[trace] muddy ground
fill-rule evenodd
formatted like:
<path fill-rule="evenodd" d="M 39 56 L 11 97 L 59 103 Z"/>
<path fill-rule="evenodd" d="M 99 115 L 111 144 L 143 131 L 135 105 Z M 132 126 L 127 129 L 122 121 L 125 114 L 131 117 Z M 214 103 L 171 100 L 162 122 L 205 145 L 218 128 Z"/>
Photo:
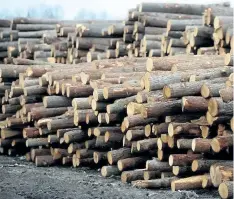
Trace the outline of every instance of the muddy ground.
<path fill-rule="evenodd" d="M 25 161 L 23 157 L 10 157 L 0 156 L 0 199 L 77 199 L 129 199 L 143 199 L 147 198 L 164 199 L 175 199 L 198 198 L 219 198 L 216 190 L 208 191 L 201 190 L 195 191 L 190 191 L 172 192 L 168 190 L 152 190 L 138 189 L 126 184 L 121 183 L 119 177 L 109 178 L 103 178 L 97 170 L 92 170 L 85 168 L 68 168 L 60 167 L 38 168 L 33 164 Z"/>

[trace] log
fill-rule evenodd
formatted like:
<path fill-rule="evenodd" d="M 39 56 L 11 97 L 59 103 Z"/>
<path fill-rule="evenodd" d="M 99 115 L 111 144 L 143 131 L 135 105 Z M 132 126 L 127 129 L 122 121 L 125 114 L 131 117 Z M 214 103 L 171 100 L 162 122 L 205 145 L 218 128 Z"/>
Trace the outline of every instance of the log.
<path fill-rule="evenodd" d="M 129 158 L 118 160 L 117 165 L 119 170 L 122 171 L 130 170 L 136 168 L 143 168 L 145 167 L 145 163 L 147 158 L 145 157 L 131 157 Z"/>
<path fill-rule="evenodd" d="M 49 155 L 44 155 L 42 156 L 36 156 L 35 161 L 35 165 L 38 167 L 46 167 L 51 166 L 56 163 L 55 162 L 53 159 L 53 156 Z"/>
<path fill-rule="evenodd" d="M 72 100 L 66 97 L 62 96 L 47 96 L 43 98 L 43 103 L 45 108 L 51 108 L 66 107 L 71 106 Z"/>
<path fill-rule="evenodd" d="M 202 85 L 204 84 L 204 81 L 199 81 L 197 82 L 186 82 L 174 84 L 172 84 L 164 86 L 163 91 L 164 97 L 167 98 L 181 97 L 186 96 L 193 96 L 200 95 Z M 210 83 L 221 82 L 223 81 L 223 79 L 217 78 L 218 79 L 211 80 Z"/>
<path fill-rule="evenodd" d="M 213 117 L 223 115 L 228 116 L 233 114 L 233 108 L 232 103 L 233 105 L 232 101 L 228 102 L 227 103 L 223 102 L 221 98 L 211 98 L 209 101 L 208 106 L 208 110 L 212 117 L 213 115 Z"/>
<path fill-rule="evenodd" d="M 226 86 L 225 83 L 211 84 L 206 84 L 206 83 L 202 85 L 201 90 L 201 94 L 204 98 L 215 97 L 219 97 L 220 95 L 219 93 L 220 89 L 226 88 L 224 87 Z"/>
<path fill-rule="evenodd" d="M 22 132 L 16 129 L 17 130 L 13 130 L 9 128 L 2 128 L 1 131 L 1 139 L 17 138 L 18 138 L 22 136 Z"/>
<path fill-rule="evenodd" d="M 142 169 L 136 169 L 138 170 L 126 171 L 122 172 L 121 177 L 121 181 L 124 183 L 129 183 L 136 180 L 143 180 L 144 170 Z"/>
<path fill-rule="evenodd" d="M 128 103 L 136 101 L 135 100 L 135 96 L 130 96 L 132 97 L 129 97 L 121 99 L 116 100 L 113 104 L 107 105 L 106 109 L 108 114 L 113 113 L 120 113 L 124 111 L 125 110 Z"/>
<path fill-rule="evenodd" d="M 158 117 L 164 115 L 170 115 L 170 113 L 176 114 L 174 113 L 180 113 L 181 111 L 181 100 L 172 100 L 174 101 L 160 102 L 155 102 L 151 104 L 148 104 L 142 107 L 141 114 L 144 118 Z"/>
<path fill-rule="evenodd" d="M 48 144 L 48 139 L 46 138 L 29 138 L 31 139 L 27 139 L 26 143 L 26 147 L 32 147 L 43 146 L 47 146 Z"/>
<path fill-rule="evenodd" d="M 183 190 L 194 189 L 198 189 L 202 188 L 202 183 L 203 175 L 197 175 L 199 176 L 194 176 L 186 178 L 184 178 L 172 181 L 171 183 L 171 187 L 172 191 Z"/>
<path fill-rule="evenodd" d="M 162 162 L 155 159 L 151 160 L 148 160 L 146 163 L 146 170 L 151 171 L 155 171 L 166 172 L 171 171 L 171 166 L 167 163 L 169 162 Z"/>
<path fill-rule="evenodd" d="M 62 157 L 62 165 L 67 166 L 73 165 L 72 164 L 72 157 Z"/>
<path fill-rule="evenodd" d="M 226 164 L 230 164 L 226 162 L 226 163 L 225 162 L 220 164 L 215 164 L 210 167 L 210 173 L 212 184 L 215 186 L 213 187 L 218 187 L 222 182 L 227 181 L 232 181 L 233 179 L 233 165 L 228 166 L 224 165 Z"/>
<path fill-rule="evenodd" d="M 190 123 L 186 122 L 188 123 L 170 123 L 168 127 L 168 132 L 169 136 L 173 137 L 175 135 L 182 134 L 195 136 L 199 136 L 201 135 L 201 131 L 200 126 L 196 124 Z"/>
<path fill-rule="evenodd" d="M 199 159 L 203 157 L 201 154 L 174 154 L 169 156 L 169 165 L 172 166 L 187 166 L 191 165 L 192 161 L 196 159 Z"/>
<path fill-rule="evenodd" d="M 159 138 L 150 138 L 148 139 L 137 141 L 137 150 L 142 152 L 154 149 L 158 148 L 157 147 L 157 139 Z"/>
<path fill-rule="evenodd" d="M 149 123 L 153 123 L 158 121 L 158 119 L 156 118 L 150 118 L 151 116 L 146 119 L 144 119 L 144 117 L 140 114 L 136 114 L 138 115 L 134 115 L 126 117 L 125 117 L 122 123 L 122 125 L 126 128 L 124 129 L 128 129 L 135 126 L 147 125 Z"/>
<path fill-rule="evenodd" d="M 161 177 L 161 172 L 157 171 L 144 171 L 144 180 L 149 180 L 156 179 Z"/>
<path fill-rule="evenodd" d="M 219 136 L 215 138 L 212 139 L 211 143 L 211 147 L 213 151 L 217 153 L 221 151 L 222 150 L 226 149 L 228 147 L 232 147 L 233 145 L 233 135 L 228 135 L 226 136 Z"/>
<path fill-rule="evenodd" d="M 32 161 L 34 162 L 36 157 L 39 156 L 50 155 L 51 154 L 50 149 L 31 149 L 31 153 L 30 151 Z"/>
<path fill-rule="evenodd" d="M 180 149 L 188 149 L 188 150 L 192 148 L 192 141 L 194 140 L 190 139 L 178 139 L 177 142 L 177 148 Z"/>
<path fill-rule="evenodd" d="M 39 137 L 40 133 L 39 135 L 39 129 L 34 127 L 30 127 L 28 128 L 24 128 L 23 131 L 23 137 L 26 138 L 35 138 Z"/>
<path fill-rule="evenodd" d="M 132 130 L 131 129 L 127 131 L 126 136 L 126 137 L 128 141 L 132 141 L 142 139 L 145 137 L 145 133 L 143 129 L 141 130 L 136 129 Z"/>
<path fill-rule="evenodd" d="M 84 149 L 85 147 L 85 143 L 84 142 L 82 143 L 73 143 L 69 144 L 68 149 L 68 153 L 71 154 L 75 153 L 77 149 Z"/>
<path fill-rule="evenodd" d="M 168 75 L 164 75 L 150 76 L 149 78 L 145 79 L 145 81 L 144 86 L 147 91 L 151 91 L 158 90 L 162 89 L 165 85 L 169 84 L 178 83 L 181 81 L 181 75 L 177 73 L 176 74 Z"/>
<path fill-rule="evenodd" d="M 130 183 L 134 186 L 133 187 L 141 188 L 158 189 L 162 188 L 166 188 L 170 187 L 172 181 L 178 179 L 175 177 L 171 177 L 162 179 L 148 180 L 139 180 L 133 181 Z"/>
<path fill-rule="evenodd" d="M 64 138 L 65 142 L 69 144 L 69 143 L 76 142 L 80 142 L 85 141 L 88 137 L 88 136 L 84 131 L 80 130 L 71 130 L 73 131 L 69 131 L 64 134 Z"/>
<path fill-rule="evenodd" d="M 111 127 L 96 127 L 94 130 L 93 134 L 97 137 L 102 135 L 106 135 L 104 134 L 108 131 L 112 132 L 121 133 L 121 131 L 119 127 L 109 126 Z"/>
<path fill-rule="evenodd" d="M 120 149 L 109 151 L 107 154 L 107 159 L 109 164 L 112 165 L 116 164 L 118 161 L 118 160 L 131 157 L 132 156 L 131 153 L 131 149 L 127 148 L 120 148 Z"/>
<path fill-rule="evenodd" d="M 76 157 L 80 159 L 91 158 L 92 158 L 95 151 L 94 150 L 84 149 L 77 149 L 76 152 Z"/>
<path fill-rule="evenodd" d="M 89 109 L 91 108 L 91 104 L 90 106 L 89 102 L 87 98 L 74 98 L 72 101 L 72 106 L 73 106 L 75 110 L 85 109 Z"/>
<path fill-rule="evenodd" d="M 107 163 L 107 153 L 105 152 L 95 152 L 97 151 L 93 152 L 93 157 L 94 161 L 96 164 L 100 164 Z"/>
<path fill-rule="evenodd" d="M 228 182 L 224 182 L 220 184 L 218 189 L 220 197 L 223 199 L 232 198 L 233 196 L 233 181 L 226 181 Z"/>
<path fill-rule="evenodd" d="M 120 172 L 117 166 L 104 166 L 101 168 L 101 172 L 102 176 L 107 177 L 119 175 L 121 174 L 121 170 Z"/>
<path fill-rule="evenodd" d="M 187 175 L 191 173 L 191 167 L 189 166 L 181 166 L 183 167 L 177 166 L 173 166 L 172 169 L 173 174 L 176 176 L 183 176 Z"/>
<path fill-rule="evenodd" d="M 210 152 L 211 148 L 211 144 L 212 140 L 210 139 L 196 138 L 192 140 L 192 148 L 193 152 L 197 152 L 201 153 L 204 152 L 202 153 Z"/>
<path fill-rule="evenodd" d="M 138 7 L 138 11 L 141 12 L 154 12 L 175 13 L 187 14 L 194 15 L 201 15 L 204 11 L 206 8 L 219 6 L 222 5 L 226 5 L 224 4 L 207 4 L 209 5 L 201 4 L 179 4 L 179 5 L 176 3 L 141 3 Z"/>
<path fill-rule="evenodd" d="M 202 97 L 196 96 L 189 96 L 185 97 L 182 97 L 182 112 L 206 112 L 208 109 L 208 101 Z"/>
<path fill-rule="evenodd" d="M 227 88 L 220 89 L 219 92 L 220 96 L 224 102 L 234 101 L 233 100 L 233 89 L 230 87 L 225 87 Z"/>
<path fill-rule="evenodd" d="M 210 168 L 210 166 L 216 163 L 221 163 L 225 161 L 226 160 L 216 160 L 200 159 L 196 159 L 198 160 L 193 160 L 192 165 L 191 167 L 193 172 L 209 172 Z"/>
<path fill-rule="evenodd" d="M 30 121 L 34 120 L 38 120 L 42 118 L 45 118 L 52 117 L 64 114 L 68 109 L 67 107 L 51 108 L 38 107 L 36 108 L 32 108 L 28 114 L 28 120 Z"/>

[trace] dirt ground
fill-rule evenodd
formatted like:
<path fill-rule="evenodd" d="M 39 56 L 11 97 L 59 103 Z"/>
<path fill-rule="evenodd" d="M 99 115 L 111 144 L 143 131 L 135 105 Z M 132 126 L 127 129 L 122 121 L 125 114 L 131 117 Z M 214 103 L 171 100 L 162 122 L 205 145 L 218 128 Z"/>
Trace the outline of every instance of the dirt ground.
<path fill-rule="evenodd" d="M 33 164 L 25 161 L 23 157 L 10 157 L 0 156 L 0 199 L 139 199 L 151 198 L 160 199 L 175 199 L 198 198 L 219 198 L 216 190 L 206 191 L 202 190 L 194 191 L 190 191 L 172 192 L 168 190 L 154 190 L 138 189 L 130 186 L 130 185 L 121 183 L 119 178 L 115 177 L 108 178 L 104 178 L 100 175 L 100 171 L 91 170 L 86 168 L 68 168 L 60 167 L 38 168 Z"/>

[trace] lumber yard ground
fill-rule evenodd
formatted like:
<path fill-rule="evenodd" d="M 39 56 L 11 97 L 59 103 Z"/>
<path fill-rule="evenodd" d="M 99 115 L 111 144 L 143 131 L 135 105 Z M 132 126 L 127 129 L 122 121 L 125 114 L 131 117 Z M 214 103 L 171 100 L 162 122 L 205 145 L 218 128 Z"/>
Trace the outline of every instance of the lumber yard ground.
<path fill-rule="evenodd" d="M 25 161 L 24 157 L 19 157 L 11 158 L 13 157 L 0 156 L 0 199 L 77 199 L 121 199 L 141 199 L 150 198 L 161 199 L 159 198 L 168 199 L 207 198 L 219 198 L 217 190 L 204 190 L 190 191 L 172 192 L 168 190 L 152 190 L 138 189 L 130 186 L 130 185 L 121 183 L 120 179 L 116 178 L 104 178 L 100 175 L 100 171 L 91 170 L 86 168 L 71 168 L 59 167 L 37 168 L 34 164 Z"/>

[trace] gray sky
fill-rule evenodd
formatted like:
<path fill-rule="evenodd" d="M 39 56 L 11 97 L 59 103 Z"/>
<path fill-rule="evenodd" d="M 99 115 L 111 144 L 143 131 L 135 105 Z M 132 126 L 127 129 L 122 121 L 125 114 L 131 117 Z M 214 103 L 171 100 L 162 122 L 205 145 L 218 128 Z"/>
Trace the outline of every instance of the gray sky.
<path fill-rule="evenodd" d="M 85 0 L 87 1 L 81 0 L 12 0 L 8 1 L 4 0 L 0 0 L 0 5 L 1 5 L 0 9 L 8 9 L 10 12 L 14 12 L 14 10 L 20 8 L 22 12 L 22 13 L 26 13 L 29 6 L 36 6 L 42 3 L 44 4 L 53 5 L 57 4 L 62 6 L 64 11 L 64 18 L 67 19 L 73 19 L 78 10 L 83 9 L 81 8 L 95 12 L 99 12 L 105 10 L 109 13 L 108 14 L 114 18 L 118 19 L 122 19 L 126 18 L 128 9 L 136 7 L 136 4 L 140 4 L 143 0 Z M 169 2 L 176 3 L 184 3 L 205 4 L 217 2 L 224 2 L 228 0 L 176 0 L 163 0 L 145 0 L 145 2 L 158 2 L 171 3 Z"/>

